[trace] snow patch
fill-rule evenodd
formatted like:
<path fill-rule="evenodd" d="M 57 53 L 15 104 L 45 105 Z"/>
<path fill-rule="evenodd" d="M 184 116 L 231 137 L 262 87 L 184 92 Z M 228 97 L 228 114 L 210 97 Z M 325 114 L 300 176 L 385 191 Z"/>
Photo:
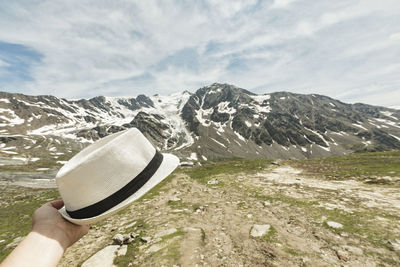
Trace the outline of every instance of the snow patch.
<path fill-rule="evenodd" d="M 400 137 L 398 137 L 392 134 L 388 134 L 393 137 L 399 141 L 400 141 Z"/>
<path fill-rule="evenodd" d="M 223 113 L 233 114 L 236 113 L 236 109 L 232 107 L 229 107 L 230 102 L 226 101 L 225 102 L 221 102 L 217 105 L 218 109 L 218 112 Z"/>
<path fill-rule="evenodd" d="M 210 137 L 210 139 L 217 143 L 218 144 L 226 148 L 226 146 L 222 143 L 213 138 Z"/>
<path fill-rule="evenodd" d="M 269 113 L 271 112 L 271 108 L 268 104 L 268 106 L 255 106 L 256 112 L 261 113 Z"/>
<path fill-rule="evenodd" d="M 261 105 L 265 100 L 269 100 L 271 96 L 267 94 L 268 95 L 250 95 L 250 96 L 253 100 L 257 102 Z"/>
<path fill-rule="evenodd" d="M 326 151 L 330 152 L 331 150 L 329 146 L 327 147 L 325 147 L 318 145 L 320 148 Z"/>
<path fill-rule="evenodd" d="M 354 123 L 351 125 L 353 125 L 360 128 L 364 130 L 369 130 L 363 126 L 359 124 Z"/>
<path fill-rule="evenodd" d="M 388 125 L 395 127 L 400 128 L 400 124 L 392 121 L 378 118 L 375 118 L 376 121 L 387 124 Z"/>
<path fill-rule="evenodd" d="M 208 119 L 208 123 L 207 120 L 205 117 L 209 116 L 213 112 L 213 108 L 210 108 L 205 110 L 201 109 L 197 111 L 196 112 L 196 117 L 199 122 L 204 126 L 207 127 L 211 124 L 209 120 Z"/>
<path fill-rule="evenodd" d="M 394 117 L 392 112 L 386 111 L 380 111 L 380 113 L 394 120 L 398 120 L 398 118 Z"/>
<path fill-rule="evenodd" d="M 246 142 L 246 139 L 241 135 L 235 131 L 234 132 L 235 134 L 241 141 Z"/>
<path fill-rule="evenodd" d="M 20 157 L 12 157 L 13 160 L 19 160 L 25 162 L 29 161 L 28 160 L 28 158 Z"/>
<path fill-rule="evenodd" d="M 197 161 L 198 159 L 197 154 L 195 153 L 191 153 L 190 157 L 186 158 L 189 160 L 192 160 Z"/>
<path fill-rule="evenodd" d="M 11 151 L 3 150 L 1 152 L 6 154 L 15 155 L 19 153 L 12 151 Z"/>
<path fill-rule="evenodd" d="M 0 115 L 0 119 L 7 121 L 7 123 L 0 123 L 0 127 L 5 126 L 13 126 L 23 124 L 25 121 L 25 119 L 23 119 L 16 115 L 14 111 L 10 109 L 6 109 L 0 108 L 0 114 L 4 114 L 5 115 Z"/>
<path fill-rule="evenodd" d="M 307 130 L 312 132 L 318 136 L 319 138 L 323 140 L 325 144 L 329 147 L 329 144 L 324 138 L 321 134 L 316 131 L 313 130 L 306 127 L 305 127 Z"/>

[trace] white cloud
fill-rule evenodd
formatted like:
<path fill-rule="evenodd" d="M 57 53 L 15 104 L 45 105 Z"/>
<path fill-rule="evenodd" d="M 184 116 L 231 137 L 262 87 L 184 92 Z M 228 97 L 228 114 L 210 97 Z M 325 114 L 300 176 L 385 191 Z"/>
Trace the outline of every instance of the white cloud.
<path fill-rule="evenodd" d="M 0 59 L 0 68 L 9 66 L 10 65 L 6 62 Z"/>
<path fill-rule="evenodd" d="M 285 8 L 289 6 L 291 4 L 297 0 L 274 0 L 273 4 L 272 4 L 271 8 Z"/>
<path fill-rule="evenodd" d="M 29 67 L 32 80 L 9 83 L 7 88 L 33 94 L 52 94 L 64 97 L 90 97 L 101 94 L 108 95 L 126 95 L 168 93 L 186 89 L 192 90 L 213 82 L 228 82 L 258 92 L 285 90 L 296 92 L 327 94 L 345 101 L 366 101 L 373 104 L 390 105 L 400 105 L 394 97 L 377 97 L 377 92 L 397 95 L 400 89 L 400 59 L 399 32 L 400 3 L 396 0 L 363 0 L 320 1 L 302 0 L 249 1 L 244 0 L 230 1 L 205 0 L 201 1 L 148 1 L 60 0 L 16 1 L 7 0 L 0 2 L 0 41 L 24 45 L 43 55 L 40 62 Z"/>

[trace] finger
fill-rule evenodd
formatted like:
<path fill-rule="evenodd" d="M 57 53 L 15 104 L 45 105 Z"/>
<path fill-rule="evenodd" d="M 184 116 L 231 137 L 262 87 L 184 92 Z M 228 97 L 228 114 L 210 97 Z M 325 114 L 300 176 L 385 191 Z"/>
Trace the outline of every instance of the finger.
<path fill-rule="evenodd" d="M 53 207 L 57 209 L 59 209 L 63 207 L 64 205 L 64 204 L 63 200 L 54 200 L 56 201 L 52 201 L 47 204 L 49 204 Z"/>

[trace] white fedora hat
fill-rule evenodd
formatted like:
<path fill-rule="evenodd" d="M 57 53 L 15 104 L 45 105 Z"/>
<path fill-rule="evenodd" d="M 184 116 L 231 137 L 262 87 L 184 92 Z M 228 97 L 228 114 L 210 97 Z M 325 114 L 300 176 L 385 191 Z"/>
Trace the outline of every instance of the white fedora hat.
<path fill-rule="evenodd" d="M 158 152 L 138 129 L 133 128 L 113 134 L 97 141 L 84 149 L 68 161 L 59 171 L 56 176 L 56 182 L 65 206 L 59 210 L 62 216 L 70 222 L 81 225 L 94 223 L 115 213 L 141 197 L 170 174 L 179 164 L 179 159 L 173 155 Z"/>

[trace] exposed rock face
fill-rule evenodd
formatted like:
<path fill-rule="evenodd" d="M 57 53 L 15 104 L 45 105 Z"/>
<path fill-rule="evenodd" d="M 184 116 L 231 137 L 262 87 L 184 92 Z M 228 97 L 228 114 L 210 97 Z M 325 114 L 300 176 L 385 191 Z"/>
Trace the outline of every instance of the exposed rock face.
<path fill-rule="evenodd" d="M 137 116 L 130 122 L 129 127 L 135 127 L 141 130 L 145 136 L 156 144 L 161 144 L 165 142 L 168 138 L 168 136 L 165 131 L 169 129 L 170 126 L 162 122 L 166 117 L 156 114 L 148 114 L 144 112 L 139 112 Z"/>
<path fill-rule="evenodd" d="M 311 157 L 345 153 L 352 150 L 363 151 L 377 151 L 393 149 L 398 149 L 400 144 L 398 136 L 400 127 L 399 121 L 400 111 L 362 104 L 349 105 L 325 96 L 315 95 L 304 95 L 281 92 L 264 95 L 256 95 L 245 90 L 228 85 L 214 84 L 200 89 L 191 96 L 183 108 L 182 118 L 186 121 L 188 127 L 195 135 L 199 136 L 200 143 L 205 143 L 209 145 L 208 149 L 214 153 L 221 156 L 229 152 L 243 156 L 248 155 L 255 157 L 262 155 L 269 157 L 282 157 L 283 153 L 293 157 Z M 301 150 L 295 153 L 294 149 Z M 213 142 L 211 137 L 218 142 Z"/>
<path fill-rule="evenodd" d="M 164 151 L 171 151 L 192 161 L 236 157 L 302 158 L 338 155 L 355 151 L 377 151 L 400 149 L 400 111 L 392 109 L 361 104 L 347 104 L 325 96 L 317 95 L 305 95 L 282 92 L 258 95 L 232 85 L 216 83 L 199 89 L 194 93 L 185 92 L 168 96 L 150 96 L 140 95 L 135 98 L 114 98 L 99 96 L 91 99 L 71 100 L 62 99 L 52 96 L 30 96 L 0 92 L 0 128 L 1 154 L 36 153 L 35 149 L 43 149 L 44 145 L 39 146 L 38 139 L 51 139 L 45 147 L 55 145 L 58 153 L 73 149 L 80 149 L 89 143 L 116 132 L 135 127 L 141 130 L 155 146 Z M 15 147 L 15 150 L 6 150 L 7 147 Z"/>

